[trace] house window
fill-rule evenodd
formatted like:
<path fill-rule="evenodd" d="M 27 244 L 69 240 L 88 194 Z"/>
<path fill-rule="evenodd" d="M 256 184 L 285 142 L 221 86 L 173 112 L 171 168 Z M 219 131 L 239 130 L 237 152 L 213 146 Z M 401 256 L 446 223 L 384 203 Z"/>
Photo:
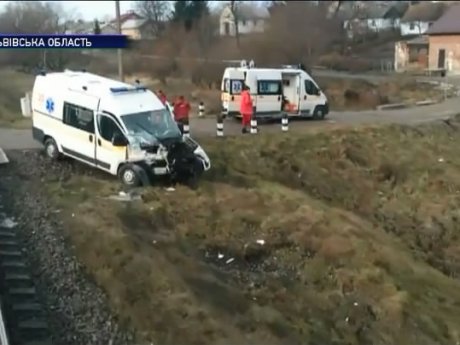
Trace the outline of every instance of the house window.
<path fill-rule="evenodd" d="M 414 23 L 410 23 L 410 30 L 414 30 L 415 28 L 415 27 Z"/>
<path fill-rule="evenodd" d="M 94 115 L 92 110 L 82 107 L 65 102 L 64 105 L 64 113 L 63 122 L 68 125 L 73 127 L 93 134 L 95 130 L 94 125 Z"/>
<path fill-rule="evenodd" d="M 374 26 L 375 28 L 376 24 L 375 20 L 372 20 L 371 22 L 371 26 Z"/>
<path fill-rule="evenodd" d="M 244 26 L 246 26 L 246 19 L 242 19 L 241 21 L 241 25 Z"/>
<path fill-rule="evenodd" d="M 224 25 L 224 31 L 225 35 L 230 35 L 230 24 L 227 22 L 225 22 Z"/>

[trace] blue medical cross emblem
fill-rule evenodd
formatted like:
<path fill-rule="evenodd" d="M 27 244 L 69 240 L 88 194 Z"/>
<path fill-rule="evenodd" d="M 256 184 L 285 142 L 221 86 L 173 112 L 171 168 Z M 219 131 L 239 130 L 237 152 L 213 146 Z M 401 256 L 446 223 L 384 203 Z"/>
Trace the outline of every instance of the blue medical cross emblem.
<path fill-rule="evenodd" d="M 50 113 L 52 113 L 54 110 L 54 101 L 50 98 L 49 97 L 46 101 L 46 110 Z"/>

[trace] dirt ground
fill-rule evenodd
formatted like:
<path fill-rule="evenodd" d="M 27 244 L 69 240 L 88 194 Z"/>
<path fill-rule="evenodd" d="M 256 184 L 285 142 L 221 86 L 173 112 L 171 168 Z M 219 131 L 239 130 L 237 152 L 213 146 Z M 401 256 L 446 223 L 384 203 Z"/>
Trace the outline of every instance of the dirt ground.
<path fill-rule="evenodd" d="M 332 110 L 337 111 L 369 110 L 374 109 L 379 105 L 393 103 L 408 103 L 413 104 L 419 101 L 429 100 L 438 101 L 443 99 L 444 95 L 442 91 L 429 84 L 420 84 L 409 78 L 402 78 L 396 76 L 380 83 L 374 83 L 361 79 L 351 79 L 324 77 L 318 77 L 316 80 L 327 96 Z M 221 111 L 220 90 L 216 89 L 208 89 L 198 88 L 191 83 L 191 81 L 178 78 L 168 78 L 166 84 L 160 82 L 144 76 L 144 83 L 154 90 L 163 90 L 171 100 L 180 95 L 184 95 L 192 104 L 192 116 L 198 115 L 198 103 L 204 102 L 206 109 L 206 114 L 210 114 L 215 115 Z M 128 80 L 133 80 L 136 78 L 132 77 Z"/>
<path fill-rule="evenodd" d="M 385 82 L 376 84 L 359 79 L 349 79 L 322 77 L 316 79 L 327 95 L 332 109 L 338 111 L 375 109 L 376 106 L 387 103 L 412 102 L 427 100 L 438 100 L 443 97 L 443 93 L 430 84 L 418 84 L 408 79 L 392 78 Z M 181 78 L 166 78 L 166 84 L 144 74 L 127 76 L 126 82 L 133 82 L 137 79 L 154 91 L 163 90 L 171 101 L 180 95 L 184 95 L 191 103 L 192 107 L 191 116 L 199 116 L 199 102 L 204 102 L 206 115 L 214 115 L 221 112 L 220 90 L 216 89 L 208 89 L 197 87 L 189 80 Z M 13 69 L 2 69 L 0 73 L 0 127 L 26 128 L 30 126 L 30 120 L 21 116 L 20 99 L 27 92 L 32 91 L 34 75 L 17 72 Z"/>
<path fill-rule="evenodd" d="M 66 174 L 51 173 L 57 169 L 44 168 L 42 176 L 24 179 L 23 189 L 32 183 L 48 195 L 55 207 L 76 255 L 85 266 L 87 272 L 106 292 L 112 309 L 124 326 L 134 330 L 139 339 L 164 344 L 243 343 L 298 344 L 454 344 L 460 341 L 460 242 L 458 222 L 460 184 L 457 142 L 460 138 L 459 120 L 448 123 L 410 127 L 396 125 L 353 129 L 335 129 L 318 133 L 291 134 L 287 137 L 262 134 L 250 140 L 227 138 L 224 142 L 209 138 L 202 141 L 214 165 L 197 190 L 179 186 L 171 193 L 159 187 L 137 191 L 142 199 L 130 202 L 114 201 L 106 198 L 119 192 L 121 187 L 114 179 L 67 162 L 60 163 L 70 168 Z"/>

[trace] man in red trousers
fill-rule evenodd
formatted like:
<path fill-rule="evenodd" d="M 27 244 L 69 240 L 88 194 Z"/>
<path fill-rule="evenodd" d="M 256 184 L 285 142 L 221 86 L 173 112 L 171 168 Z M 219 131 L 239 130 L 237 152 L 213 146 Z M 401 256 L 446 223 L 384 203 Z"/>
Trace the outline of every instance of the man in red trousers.
<path fill-rule="evenodd" d="M 246 85 L 244 85 L 241 93 L 240 108 L 240 112 L 242 116 L 242 132 L 243 134 L 248 133 L 248 127 L 250 127 L 251 120 L 253 113 L 253 105 L 250 93 L 250 88 Z"/>

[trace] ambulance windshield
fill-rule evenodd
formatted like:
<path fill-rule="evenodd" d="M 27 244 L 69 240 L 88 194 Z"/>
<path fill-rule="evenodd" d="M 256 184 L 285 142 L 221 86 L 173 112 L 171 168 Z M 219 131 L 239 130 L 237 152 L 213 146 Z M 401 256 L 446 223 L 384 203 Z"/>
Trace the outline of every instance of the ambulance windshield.
<path fill-rule="evenodd" d="M 180 137 L 181 133 L 176 123 L 167 109 L 160 109 L 162 110 L 149 111 L 124 115 L 120 117 L 127 128 L 128 134 L 143 137 L 146 141 L 159 140 Z"/>

